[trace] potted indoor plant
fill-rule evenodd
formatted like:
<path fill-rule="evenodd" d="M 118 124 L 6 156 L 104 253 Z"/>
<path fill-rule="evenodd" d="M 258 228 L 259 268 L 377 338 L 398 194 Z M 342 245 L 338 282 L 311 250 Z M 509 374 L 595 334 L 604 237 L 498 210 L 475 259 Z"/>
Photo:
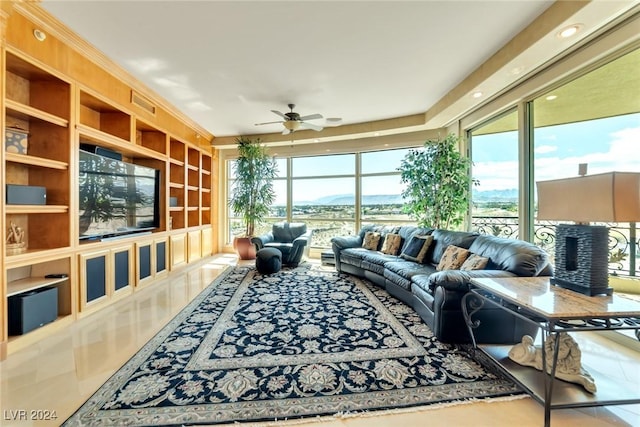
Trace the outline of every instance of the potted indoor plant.
<path fill-rule="evenodd" d="M 236 140 L 238 151 L 238 157 L 233 166 L 234 180 L 231 189 L 229 205 L 236 216 L 241 216 L 245 227 L 244 236 L 235 236 L 234 245 L 241 259 L 255 259 L 255 248 L 251 241 L 256 225 L 262 222 L 264 217 L 268 216 L 269 209 L 275 198 L 275 193 L 273 185 L 273 180 L 277 173 L 277 165 L 274 159 L 268 155 L 266 149 L 261 143 L 259 139 L 253 140 L 246 137 L 240 137 Z"/>
<path fill-rule="evenodd" d="M 469 158 L 463 157 L 458 150 L 458 137 L 450 133 L 445 139 L 426 140 L 423 148 L 411 150 L 406 154 L 398 169 L 401 173 L 401 182 L 407 185 L 401 194 L 405 200 L 405 212 L 415 218 L 419 226 L 447 229 L 460 225 L 463 221 L 468 210 L 471 180 L 470 175 L 471 162 Z"/>

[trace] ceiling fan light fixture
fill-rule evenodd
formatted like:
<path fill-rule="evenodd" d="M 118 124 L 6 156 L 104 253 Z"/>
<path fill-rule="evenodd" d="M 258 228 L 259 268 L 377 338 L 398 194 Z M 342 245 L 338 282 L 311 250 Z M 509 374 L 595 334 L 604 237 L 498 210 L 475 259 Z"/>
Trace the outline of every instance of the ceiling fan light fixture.
<path fill-rule="evenodd" d="M 300 122 L 296 121 L 286 121 L 282 123 L 286 129 L 292 132 L 299 129 L 300 125 Z"/>

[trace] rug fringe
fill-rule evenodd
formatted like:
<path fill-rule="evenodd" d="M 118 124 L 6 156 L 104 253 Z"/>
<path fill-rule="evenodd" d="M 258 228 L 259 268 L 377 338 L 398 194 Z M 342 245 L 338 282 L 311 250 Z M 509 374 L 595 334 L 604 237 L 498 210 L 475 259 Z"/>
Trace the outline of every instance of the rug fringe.
<path fill-rule="evenodd" d="M 436 410 L 456 406 L 470 404 L 479 404 L 483 403 L 488 404 L 498 402 L 506 402 L 529 398 L 528 394 L 513 395 L 488 398 L 473 398 L 457 401 L 446 402 L 434 404 L 391 409 L 375 410 L 356 412 L 341 412 L 333 415 L 315 416 L 293 419 L 286 419 L 258 422 L 237 422 L 230 424 L 217 424 L 216 427 L 234 426 L 255 427 L 290 426 L 315 423 L 323 423 L 353 418 L 365 418 L 418 412 Z"/>

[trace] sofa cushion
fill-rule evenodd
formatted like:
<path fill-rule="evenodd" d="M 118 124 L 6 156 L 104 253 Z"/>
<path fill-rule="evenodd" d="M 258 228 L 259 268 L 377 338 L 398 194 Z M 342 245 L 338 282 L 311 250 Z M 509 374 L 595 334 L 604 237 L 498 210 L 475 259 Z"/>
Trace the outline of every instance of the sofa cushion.
<path fill-rule="evenodd" d="M 376 251 L 369 251 L 361 253 L 361 267 L 365 269 L 365 270 L 369 270 L 383 277 L 384 271 L 384 266 L 386 262 L 396 261 L 400 258 L 398 256 L 386 254 Z"/>
<path fill-rule="evenodd" d="M 400 256 L 404 259 L 415 262 L 419 263 L 423 263 L 426 257 L 427 252 L 429 248 L 433 241 L 433 236 L 425 236 L 413 235 L 407 245 L 405 245 Z"/>
<path fill-rule="evenodd" d="M 381 237 L 381 235 L 379 232 L 367 231 L 364 236 L 362 247 L 365 249 L 376 251 Z"/>
<path fill-rule="evenodd" d="M 360 247 L 358 248 L 351 248 L 345 249 L 340 252 L 340 262 L 353 265 L 357 267 L 361 267 L 362 263 L 362 256 L 370 251 L 366 249 Z"/>
<path fill-rule="evenodd" d="M 400 251 L 402 244 L 402 237 L 398 234 L 392 233 L 388 233 L 385 237 L 384 243 L 381 251 L 386 254 L 397 255 Z"/>
<path fill-rule="evenodd" d="M 445 250 L 436 268 L 438 271 L 447 270 L 458 270 L 463 264 L 465 260 L 466 260 L 470 253 L 468 249 L 458 247 L 454 245 L 449 245 Z"/>
<path fill-rule="evenodd" d="M 385 270 L 393 272 L 402 277 L 409 280 L 415 275 L 418 274 L 428 275 L 433 273 L 436 271 L 434 267 L 430 265 L 424 264 L 420 264 L 413 262 L 401 259 L 385 263 Z M 386 271 L 385 272 L 385 278 L 386 276 Z"/>
<path fill-rule="evenodd" d="M 485 269 L 489 261 L 489 258 L 483 257 L 479 255 L 471 253 L 464 262 L 460 268 L 460 270 L 466 271 L 469 270 L 480 270 Z"/>
<path fill-rule="evenodd" d="M 413 262 L 400 259 L 400 260 L 385 263 L 384 277 L 395 284 L 407 290 L 411 290 L 411 280 L 414 275 L 429 275 L 436 271 L 432 265 L 420 264 Z"/>
<path fill-rule="evenodd" d="M 548 272 L 548 257 L 545 251 L 531 243 L 516 239 L 509 239 L 486 235 L 482 235 L 477 238 L 469 248 L 472 253 L 489 258 L 487 269 L 495 269 L 508 271 L 517 275 L 527 277 L 536 276 L 543 272 Z"/>
<path fill-rule="evenodd" d="M 452 245 L 463 248 L 468 249 L 479 235 L 476 233 L 435 229 L 432 234 L 434 238 L 434 242 L 432 245 L 432 249 L 428 255 L 430 262 L 436 265 L 438 264 L 447 246 Z M 487 256 L 475 251 L 471 251 L 480 255 Z"/>

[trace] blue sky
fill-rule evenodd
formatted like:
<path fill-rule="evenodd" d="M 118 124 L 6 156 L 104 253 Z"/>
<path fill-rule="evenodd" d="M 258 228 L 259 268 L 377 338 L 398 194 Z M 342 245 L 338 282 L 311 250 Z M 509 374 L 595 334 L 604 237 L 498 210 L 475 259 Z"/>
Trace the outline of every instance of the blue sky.
<path fill-rule="evenodd" d="M 640 172 L 640 114 L 627 115 L 535 129 L 535 177 L 536 181 L 577 176 L 579 163 L 588 163 L 588 173 L 593 174 L 614 171 Z M 518 132 L 503 133 L 473 137 L 473 177 L 480 181 L 479 191 L 514 189 L 518 187 Z M 355 171 L 354 155 L 348 154 L 294 159 L 293 172 L 295 176 L 353 175 Z M 294 203 L 318 199 L 325 196 L 355 193 L 354 180 L 350 178 L 294 180 Z M 407 150 L 392 150 L 394 151 L 363 153 L 362 174 L 392 171 L 399 165 Z M 362 190 L 363 195 L 398 194 L 403 189 L 397 177 L 369 177 L 363 179 Z M 277 195 L 276 205 L 286 204 L 285 196 L 286 186 L 284 181 L 276 181 Z M 284 161 L 281 161 L 280 175 L 285 177 Z"/>
<path fill-rule="evenodd" d="M 588 174 L 592 174 L 615 171 L 640 172 L 640 113 L 622 116 L 554 126 L 536 129 L 534 134 L 535 146 L 535 177 L 536 181 L 577 176 L 579 163 L 588 163 Z M 479 191 L 517 188 L 518 167 L 517 132 L 504 132 L 506 133 L 475 137 L 473 143 L 473 156 L 474 162 L 473 177 L 480 181 Z"/>

